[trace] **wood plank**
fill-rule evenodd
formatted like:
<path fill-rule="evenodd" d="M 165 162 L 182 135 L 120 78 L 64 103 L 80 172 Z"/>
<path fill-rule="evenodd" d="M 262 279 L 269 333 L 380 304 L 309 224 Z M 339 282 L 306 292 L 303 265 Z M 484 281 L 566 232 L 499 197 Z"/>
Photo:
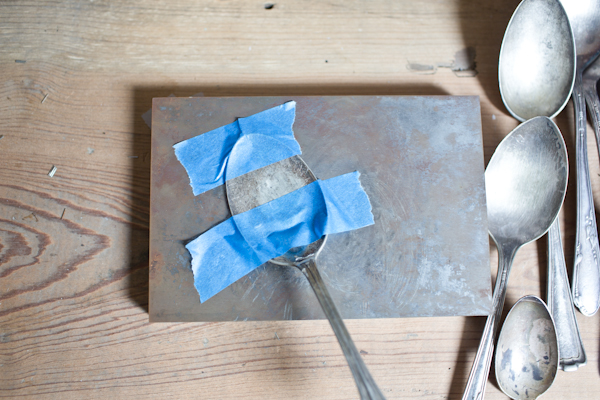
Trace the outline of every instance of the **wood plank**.
<path fill-rule="evenodd" d="M 148 324 L 147 310 L 150 131 L 141 118 L 154 97 L 174 95 L 348 95 L 353 94 L 480 95 L 486 162 L 501 139 L 518 124 L 504 109 L 497 89 L 497 60 L 504 29 L 518 1 L 479 0 L 475 1 L 280 1 L 270 10 L 260 1 L 161 1 L 45 0 L 0 2 L 0 223 L 0 398 L 72 399 L 137 398 L 356 398 L 356 390 L 336 340 L 326 322 Z M 483 327 L 483 318 L 409 319 L 348 321 L 347 325 L 374 376 L 388 398 L 460 399 Z M 598 315 L 588 318 L 578 315 L 589 364 L 575 373 L 560 373 L 547 398 L 593 399 L 600 390 Z M 545 295 L 545 242 L 528 245 L 517 254 L 506 301 L 509 305 L 525 294 Z M 568 265 L 573 261 L 575 189 L 572 176 L 561 222 Z M 477 76 L 464 76 L 448 67 L 468 47 L 474 48 Z M 594 193 L 600 199 L 599 159 L 593 135 L 587 136 Z M 557 119 L 572 155 L 574 147 L 572 109 L 570 105 Z M 488 399 L 504 399 L 492 376 L 487 389 Z M 410 64 L 439 65 L 430 75 L 406 66 Z M 46 175 L 54 164 L 58 169 L 53 178 Z M 496 261 L 492 245 L 492 271 Z"/>

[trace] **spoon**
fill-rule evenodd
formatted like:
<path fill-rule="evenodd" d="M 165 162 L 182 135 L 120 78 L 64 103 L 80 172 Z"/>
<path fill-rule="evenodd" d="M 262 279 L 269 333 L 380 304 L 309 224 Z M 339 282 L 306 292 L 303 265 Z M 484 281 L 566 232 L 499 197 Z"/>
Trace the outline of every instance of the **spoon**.
<path fill-rule="evenodd" d="M 587 150 L 586 115 L 586 108 L 583 94 L 582 73 L 597 57 L 600 52 L 600 0 L 561 0 L 569 18 L 574 35 L 576 47 L 576 76 L 573 92 L 576 126 L 577 201 L 577 218 L 575 260 L 573 272 L 573 284 L 572 289 L 574 303 L 584 315 L 589 316 L 594 315 L 600 306 L 600 249 L 598 241 L 596 219 L 589 172 Z"/>
<path fill-rule="evenodd" d="M 600 81 L 600 57 L 598 57 L 585 71 L 583 75 L 583 87 L 587 105 L 590 109 L 590 113 L 595 132 L 597 144 L 600 153 L 600 102 L 598 92 L 598 81 Z"/>
<path fill-rule="evenodd" d="M 554 381 L 558 370 L 559 362 L 559 348 L 554 323 L 548 309 L 542 300 L 535 296 L 524 296 L 512 308 L 508 314 L 499 335 L 495 359 L 495 372 L 497 382 L 503 392 L 511 398 L 517 400 L 536 399 L 548 390 Z"/>
<path fill-rule="evenodd" d="M 283 255 L 269 261 L 279 265 L 296 267 L 306 276 L 323 310 L 331 325 L 346 358 L 358 389 L 361 399 L 385 399 L 368 370 L 349 333 L 323 281 L 317 268 L 316 259 L 326 242 L 325 235 L 307 246 L 293 248 Z M 226 182 L 227 198 L 232 215 L 236 215 L 252 209 L 300 188 L 317 180 L 315 176 L 300 156 L 294 156 L 284 160 L 233 179 Z"/>
<path fill-rule="evenodd" d="M 499 86 L 502 99 L 509 112 L 520 121 L 536 116 L 546 116 L 552 119 L 563 110 L 571 95 L 575 78 L 575 43 L 567 15 L 559 0 L 524 0 L 516 9 L 509 23 L 501 46 L 499 62 Z M 558 217 L 550 228 L 547 236 L 548 244 L 548 304 L 556 324 L 561 352 L 560 366 L 566 371 L 576 370 L 586 364 L 586 357 L 579 331 L 569 285 Z"/>
<path fill-rule="evenodd" d="M 567 154 L 563 139 L 558 128 L 551 119 L 541 116 L 524 122 L 507 135 L 498 146 L 485 171 L 489 232 L 498 249 L 499 262 L 491 312 L 487 319 L 482 338 L 468 380 L 463 399 L 483 399 L 494 348 L 494 340 L 499 324 L 505 298 L 508 279 L 514 257 L 520 247 L 544 235 L 557 216 L 562 204 L 566 190 L 568 172 Z"/>
<path fill-rule="evenodd" d="M 575 49 L 574 40 L 567 14 L 558 0 L 523 0 L 516 9 L 509 22 L 502 42 L 499 59 L 499 86 L 502 99 L 509 112 L 517 119 L 522 122 L 537 116 L 546 116 L 553 118 L 566 106 L 572 91 L 575 75 Z"/>

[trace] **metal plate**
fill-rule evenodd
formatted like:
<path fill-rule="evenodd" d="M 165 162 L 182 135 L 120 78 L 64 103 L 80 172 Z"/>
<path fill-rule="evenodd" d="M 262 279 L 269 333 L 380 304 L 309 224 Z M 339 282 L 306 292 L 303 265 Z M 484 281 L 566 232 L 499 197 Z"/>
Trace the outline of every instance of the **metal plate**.
<path fill-rule="evenodd" d="M 150 257 L 150 321 L 210 321 L 317 319 L 325 318 L 307 281 L 297 269 L 267 263 L 201 305 L 194 286 L 189 254 L 183 245 L 229 217 L 224 185 L 194 197 L 185 170 L 174 156 L 173 144 L 291 100 L 297 101 L 294 133 L 303 150 L 302 157 L 319 179 L 326 179 L 356 170 L 361 173 L 361 182 L 372 203 L 375 225 L 347 233 L 330 235 L 318 260 L 320 271 L 343 318 L 370 318 L 469 315 L 487 315 L 491 306 L 491 281 L 485 200 L 483 152 L 479 101 L 477 97 L 415 97 L 410 96 L 202 98 L 156 98 L 153 103 L 152 142 Z"/>

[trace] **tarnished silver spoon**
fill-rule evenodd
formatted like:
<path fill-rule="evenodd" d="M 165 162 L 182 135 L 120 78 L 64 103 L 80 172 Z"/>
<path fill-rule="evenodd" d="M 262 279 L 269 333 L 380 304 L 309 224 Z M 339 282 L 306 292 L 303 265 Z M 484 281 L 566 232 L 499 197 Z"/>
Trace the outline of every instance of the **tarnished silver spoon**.
<path fill-rule="evenodd" d="M 566 190 L 568 173 L 566 148 L 561 134 L 554 122 L 546 117 L 536 117 L 520 125 L 507 136 L 503 140 L 498 146 L 485 171 L 489 233 L 497 245 L 499 256 L 499 266 L 494 290 L 492 310 L 487 319 L 483 334 L 462 400 L 483 399 L 494 348 L 494 340 L 499 324 L 505 298 L 508 279 L 514 257 L 520 247 L 544 235 L 557 216 L 562 204 Z"/>
<path fill-rule="evenodd" d="M 574 35 L 576 47 L 576 78 L 572 96 L 575 110 L 576 138 L 577 194 L 577 218 L 575 260 L 573 274 L 572 290 L 574 303 L 584 315 L 589 316 L 594 315 L 600 307 L 600 248 L 598 240 L 596 218 L 589 171 L 587 150 L 586 113 L 586 106 L 583 92 L 582 77 L 583 71 L 600 55 L 600 0 L 561 0 L 569 18 Z"/>
<path fill-rule="evenodd" d="M 521 121 L 536 116 L 546 116 L 553 119 L 565 107 L 571 95 L 575 77 L 575 44 L 571 27 L 566 13 L 559 0 L 523 0 L 515 11 L 508 25 L 502 44 L 499 61 L 499 85 L 501 96 L 506 107 L 513 116 Z M 569 284 L 558 217 L 550 228 L 547 236 L 548 246 L 548 305 L 555 321 L 561 350 L 561 359 L 560 366 L 566 371 L 573 371 L 586 364 L 586 357 L 579 331 Z"/>
<path fill-rule="evenodd" d="M 508 314 L 499 335 L 496 349 L 495 362 L 495 373 L 498 384 L 503 392 L 513 399 L 518 400 L 536 399 L 548 390 L 554 381 L 558 370 L 559 362 L 559 348 L 554 323 L 548 309 L 542 300 L 535 296 L 525 296 L 516 303 Z"/>
<path fill-rule="evenodd" d="M 270 261 L 280 265 L 296 267 L 306 276 L 320 304 L 325 315 L 328 319 L 346 358 L 360 395 L 362 399 L 385 399 L 368 370 L 347 329 L 317 269 L 316 258 L 325 244 L 326 235 L 307 246 L 294 248 L 283 255 Z M 276 163 L 251 172 L 226 182 L 227 197 L 230 210 L 233 216 L 247 211 L 292 192 L 317 180 L 315 176 L 300 156 L 294 156 Z"/>

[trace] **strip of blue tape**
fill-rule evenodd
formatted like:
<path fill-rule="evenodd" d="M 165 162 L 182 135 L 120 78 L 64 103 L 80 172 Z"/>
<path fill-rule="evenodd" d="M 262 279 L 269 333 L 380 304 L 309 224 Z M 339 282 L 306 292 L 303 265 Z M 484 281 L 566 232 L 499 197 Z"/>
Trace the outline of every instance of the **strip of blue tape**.
<path fill-rule="evenodd" d="M 184 167 L 189 176 L 194 195 L 198 195 L 239 176 L 301 153 L 300 147 L 294 136 L 292 128 L 295 117 L 296 102 L 291 101 L 245 118 L 240 118 L 232 123 L 181 142 L 174 145 L 175 155 Z"/>
<path fill-rule="evenodd" d="M 244 213 L 236 215 L 204 233 L 186 246 L 192 256 L 192 266 L 195 286 L 200 295 L 201 302 L 205 301 L 267 261 L 283 254 L 291 248 L 310 244 L 325 234 L 332 234 L 361 228 L 374 223 L 370 202 L 360 183 L 358 171 L 322 181 L 318 180 L 293 192 Z"/>

